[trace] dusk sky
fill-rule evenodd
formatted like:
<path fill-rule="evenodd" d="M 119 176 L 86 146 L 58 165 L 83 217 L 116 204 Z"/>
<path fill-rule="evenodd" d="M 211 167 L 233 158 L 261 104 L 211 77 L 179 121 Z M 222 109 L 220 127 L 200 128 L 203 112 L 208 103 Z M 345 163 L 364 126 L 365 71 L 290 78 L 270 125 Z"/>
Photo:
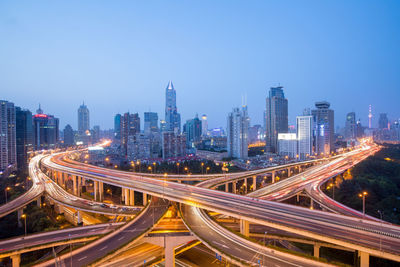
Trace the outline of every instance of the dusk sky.
<path fill-rule="evenodd" d="M 225 127 L 227 114 L 235 107 L 241 105 L 241 96 L 246 94 L 251 124 L 261 124 L 268 88 L 281 84 L 289 101 L 289 121 L 292 125 L 305 107 L 314 107 L 314 101 L 327 100 L 335 111 L 335 123 L 344 126 L 346 112 L 354 111 L 363 124 L 367 125 L 368 105 L 372 103 L 376 126 L 378 113 L 387 112 L 390 119 L 400 119 L 400 1 L 338 1 L 228 1 L 64 1 L 0 1 L 0 99 L 12 101 L 18 106 L 35 111 L 40 102 L 45 113 L 53 114 L 60 118 L 61 130 L 67 123 L 77 129 L 77 109 L 84 100 L 91 112 L 91 126 L 99 125 L 103 128 L 113 128 L 113 117 L 116 113 L 139 112 L 143 123 L 143 112 L 151 110 L 159 113 L 159 118 L 164 119 L 165 91 L 168 81 L 172 80 L 177 91 L 177 104 L 183 122 L 199 114 L 208 114 L 210 127 Z"/>

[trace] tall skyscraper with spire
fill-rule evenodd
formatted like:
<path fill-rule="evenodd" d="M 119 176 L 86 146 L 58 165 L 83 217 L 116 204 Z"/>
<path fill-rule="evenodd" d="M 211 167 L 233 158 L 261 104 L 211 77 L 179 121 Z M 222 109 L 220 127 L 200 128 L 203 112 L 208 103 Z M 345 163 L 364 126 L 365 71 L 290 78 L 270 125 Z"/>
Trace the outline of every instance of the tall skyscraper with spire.
<path fill-rule="evenodd" d="M 167 131 L 171 131 L 179 134 L 181 131 L 181 119 L 180 115 L 177 110 L 176 101 L 176 92 L 173 85 L 172 81 L 170 81 L 166 89 L 166 97 L 165 118 L 166 125 L 165 130 Z"/>

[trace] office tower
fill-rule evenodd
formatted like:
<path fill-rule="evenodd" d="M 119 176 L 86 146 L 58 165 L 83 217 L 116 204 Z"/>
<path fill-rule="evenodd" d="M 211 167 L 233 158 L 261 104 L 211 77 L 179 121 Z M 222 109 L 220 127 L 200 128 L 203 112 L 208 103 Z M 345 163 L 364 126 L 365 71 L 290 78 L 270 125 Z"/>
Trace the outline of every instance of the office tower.
<path fill-rule="evenodd" d="M 194 119 L 188 120 L 185 124 L 184 129 L 184 133 L 186 133 L 186 139 L 187 147 L 190 148 L 194 148 L 201 142 L 202 128 L 202 121 L 198 118 L 197 114 Z"/>
<path fill-rule="evenodd" d="M 165 159 L 171 158 L 182 157 L 186 155 L 186 136 L 181 134 L 177 134 L 171 131 L 167 131 L 162 133 L 162 158 Z"/>
<path fill-rule="evenodd" d="M 144 115 L 144 132 L 145 134 L 149 134 L 153 132 L 157 132 L 159 131 L 158 126 L 158 114 L 155 112 L 145 112 Z"/>
<path fill-rule="evenodd" d="M 16 143 L 17 161 L 17 165 L 20 170 L 24 170 L 27 168 L 28 160 L 28 152 L 33 151 L 33 130 L 32 113 L 28 110 L 24 110 L 19 107 L 16 107 Z"/>
<path fill-rule="evenodd" d="M 34 147 L 36 150 L 45 149 L 50 149 L 55 148 L 58 142 L 59 136 L 59 119 L 54 117 L 53 115 L 48 115 L 43 113 L 39 105 L 39 109 L 37 110 L 37 114 L 33 115 L 33 119 L 34 141 Z"/>
<path fill-rule="evenodd" d="M 74 137 L 74 132 L 72 128 L 68 123 L 63 130 L 64 136 L 64 146 L 71 146 L 75 144 Z"/>
<path fill-rule="evenodd" d="M 238 108 L 234 108 L 233 112 L 229 113 L 227 121 L 227 144 L 228 156 L 235 158 L 246 159 L 248 156 L 248 136 L 249 120 L 247 112 L 247 106 L 243 106 L 241 110 Z"/>
<path fill-rule="evenodd" d="M 11 170 L 16 168 L 17 163 L 16 142 L 16 114 L 14 104 L 11 102 L 0 100 L 0 174 L 7 170 Z"/>
<path fill-rule="evenodd" d="M 364 127 L 362 125 L 360 120 L 359 119 L 356 123 L 356 137 L 358 138 L 360 138 L 364 137 Z"/>
<path fill-rule="evenodd" d="M 387 129 L 388 127 L 388 122 L 389 124 L 388 120 L 387 113 L 381 113 L 379 116 L 379 122 L 378 120 L 379 125 L 379 129 Z"/>
<path fill-rule="evenodd" d="M 86 105 L 84 103 L 79 107 L 78 112 L 78 134 L 82 136 L 86 134 L 90 129 L 89 112 L 89 111 Z"/>
<path fill-rule="evenodd" d="M 177 111 L 176 100 L 176 92 L 172 83 L 172 81 L 170 81 L 166 89 L 166 101 L 165 114 L 166 130 L 168 131 L 172 131 L 179 134 L 181 131 L 181 119 L 180 115 Z"/>
<path fill-rule="evenodd" d="M 95 127 L 94 125 L 91 131 L 91 135 L 92 143 L 98 143 L 100 140 L 100 127 L 99 125 L 95 125 Z"/>
<path fill-rule="evenodd" d="M 330 109 L 330 103 L 325 101 L 317 102 L 316 101 L 315 105 L 317 109 L 312 111 L 314 130 L 315 141 L 314 148 L 314 152 L 319 155 L 324 154 L 328 154 L 334 150 L 334 111 Z"/>
<path fill-rule="evenodd" d="M 269 95 L 266 100 L 266 151 L 274 153 L 277 151 L 277 145 L 278 133 L 288 133 L 288 100 L 285 98 L 282 85 L 277 87 L 270 87 Z"/>
<path fill-rule="evenodd" d="M 121 114 L 116 114 L 114 118 L 114 138 L 118 140 L 122 139 L 121 138 L 121 116 L 122 118 Z"/>
<path fill-rule="evenodd" d="M 160 120 L 160 130 L 161 132 L 168 131 L 167 128 L 167 124 L 165 120 Z"/>
<path fill-rule="evenodd" d="M 208 134 L 208 126 L 207 115 L 203 114 L 201 118 L 201 122 L 202 128 L 201 133 L 202 131 L 202 136 L 207 136 Z"/>
<path fill-rule="evenodd" d="M 348 140 L 352 140 L 356 139 L 356 117 L 355 112 L 351 112 L 346 115 L 345 129 L 345 138 Z"/>
<path fill-rule="evenodd" d="M 291 158 L 297 158 L 298 152 L 298 144 L 297 137 L 295 133 L 279 133 L 278 136 L 278 154 L 282 156 L 287 156 Z"/>
<path fill-rule="evenodd" d="M 296 122 L 298 151 L 299 158 L 302 160 L 306 159 L 309 156 L 313 154 L 313 117 L 310 115 L 305 115 L 301 116 L 297 116 L 296 118 Z M 310 114 L 309 111 L 308 113 L 304 113 L 306 114 Z"/>
<path fill-rule="evenodd" d="M 139 113 L 131 114 L 128 112 L 121 117 L 121 137 L 123 149 L 123 154 L 128 157 L 127 150 L 128 140 L 129 136 L 132 136 L 138 133 L 140 133 L 140 118 L 138 114 Z"/>

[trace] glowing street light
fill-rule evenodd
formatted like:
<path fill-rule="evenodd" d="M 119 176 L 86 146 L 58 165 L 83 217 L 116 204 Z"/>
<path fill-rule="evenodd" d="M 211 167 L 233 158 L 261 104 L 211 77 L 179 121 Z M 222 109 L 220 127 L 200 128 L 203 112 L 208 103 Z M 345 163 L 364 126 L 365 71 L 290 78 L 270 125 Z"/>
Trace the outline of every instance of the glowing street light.
<path fill-rule="evenodd" d="M 5 190 L 5 199 L 7 204 L 8 200 L 7 197 L 8 199 L 8 191 L 12 190 L 11 189 L 11 187 L 6 187 Z"/>
<path fill-rule="evenodd" d="M 369 194 L 365 191 L 361 193 L 360 192 L 359 197 L 362 198 L 363 202 L 363 217 L 365 217 L 365 199 L 366 195 L 367 195 Z"/>
<path fill-rule="evenodd" d="M 24 219 L 25 236 L 27 235 L 27 231 L 26 220 L 27 217 L 26 214 L 22 214 L 21 217 L 22 218 Z"/>

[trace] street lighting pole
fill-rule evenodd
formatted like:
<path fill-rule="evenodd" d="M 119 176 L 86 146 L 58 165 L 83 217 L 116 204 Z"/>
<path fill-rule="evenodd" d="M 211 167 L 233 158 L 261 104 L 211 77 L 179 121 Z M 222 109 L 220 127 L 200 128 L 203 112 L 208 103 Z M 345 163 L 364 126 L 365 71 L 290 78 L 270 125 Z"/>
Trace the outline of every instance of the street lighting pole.
<path fill-rule="evenodd" d="M 363 203 L 363 216 L 365 219 L 365 200 L 366 196 L 368 193 L 364 191 L 365 192 L 360 193 L 359 196 L 360 197 L 362 197 Z"/>
<path fill-rule="evenodd" d="M 24 214 L 21 216 L 24 220 L 24 225 L 25 233 L 25 237 L 27 235 L 27 231 L 26 218 L 26 214 Z"/>
<path fill-rule="evenodd" d="M 5 196 L 6 204 L 8 201 L 8 192 L 10 189 L 10 187 L 6 187 L 5 190 Z"/>
<path fill-rule="evenodd" d="M 383 228 L 383 224 L 382 226 L 383 220 L 383 211 L 379 210 L 378 211 L 379 215 L 380 214 L 381 223 L 380 221 L 381 225 L 381 228 Z M 382 242 L 381 235 L 379 235 L 380 237 L 380 251 L 382 251 Z M 382 229 L 381 229 L 382 231 L 384 230 Z"/>

